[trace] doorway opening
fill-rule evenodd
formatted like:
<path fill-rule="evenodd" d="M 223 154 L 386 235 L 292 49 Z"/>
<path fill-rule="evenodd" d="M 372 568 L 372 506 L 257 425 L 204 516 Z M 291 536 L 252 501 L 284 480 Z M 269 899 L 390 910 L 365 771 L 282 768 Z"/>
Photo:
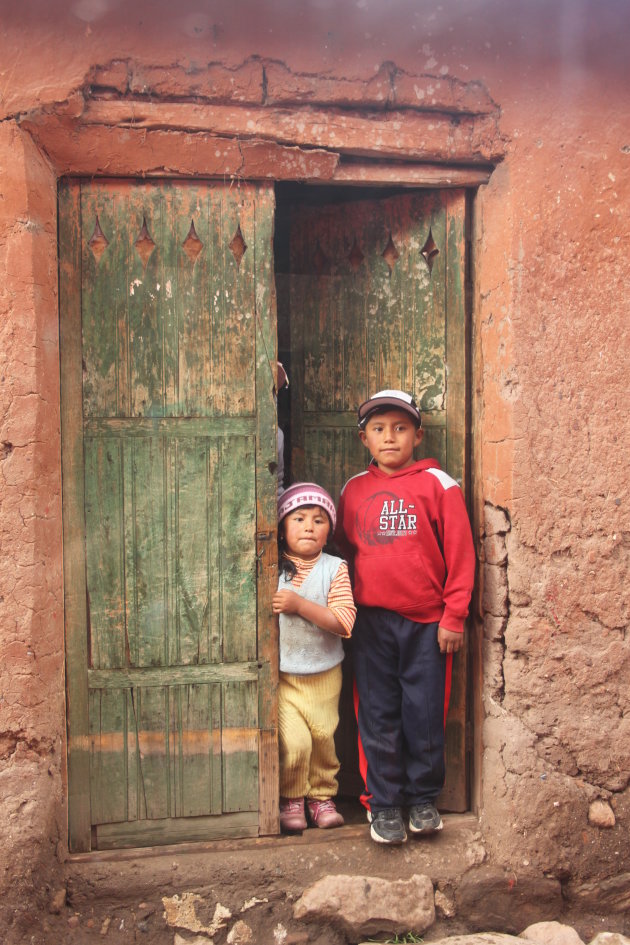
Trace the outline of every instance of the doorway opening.
<path fill-rule="evenodd" d="M 425 433 L 418 457 L 432 456 L 465 487 L 468 479 L 466 317 L 466 190 L 339 189 L 247 183 L 71 179 L 60 185 L 60 335 L 65 607 L 68 714 L 69 841 L 72 852 L 216 838 L 271 835 L 278 832 L 275 696 L 277 653 L 271 607 L 276 496 L 275 408 L 270 394 L 276 338 L 291 381 L 279 402 L 279 420 L 286 433 L 286 483 L 306 479 L 318 481 L 337 499 L 345 481 L 366 466 L 366 453 L 356 434 L 356 405 L 375 391 L 390 386 L 411 391 L 422 409 Z M 456 660 L 447 731 L 447 783 L 438 803 L 445 812 L 468 810 L 465 659 Z M 350 660 L 346 660 L 338 742 L 341 794 L 361 816 Z"/>
<path fill-rule="evenodd" d="M 274 255 L 277 302 L 278 356 L 286 370 L 290 384 L 278 394 L 278 421 L 285 438 L 285 486 L 300 480 L 317 481 L 337 500 L 344 481 L 367 466 L 368 457 L 356 434 L 356 405 L 383 387 L 410 391 L 422 409 L 425 436 L 416 458 L 432 456 L 468 491 L 466 296 L 468 201 L 466 191 L 276 183 Z M 463 652 L 455 662 L 447 730 L 447 782 L 438 804 L 443 811 L 462 812 L 469 809 L 469 755 L 467 743 L 467 659 Z M 351 640 L 347 645 L 336 745 L 341 765 L 339 776 L 339 805 L 349 822 L 365 816 L 357 800 L 363 786 L 358 769 L 357 731 L 352 695 Z"/>

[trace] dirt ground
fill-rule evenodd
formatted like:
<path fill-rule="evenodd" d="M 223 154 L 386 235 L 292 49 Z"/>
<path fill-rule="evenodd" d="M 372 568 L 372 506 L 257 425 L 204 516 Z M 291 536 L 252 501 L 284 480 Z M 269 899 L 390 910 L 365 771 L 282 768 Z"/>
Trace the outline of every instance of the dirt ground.
<path fill-rule="evenodd" d="M 335 831 L 310 829 L 299 835 L 184 844 L 159 848 L 96 852 L 68 857 L 55 877 L 35 877 L 35 889 L 16 890 L 9 914 L 0 912 L 7 932 L 0 936 L 4 945 L 127 945 L 138 942 L 153 945 L 200 945 L 208 941 L 223 945 L 346 945 L 378 936 L 350 936 L 326 922 L 306 922 L 293 918 L 293 905 L 305 889 L 327 874 L 406 879 L 418 873 L 429 876 L 438 894 L 436 922 L 421 935 L 424 942 L 473 931 L 515 931 L 489 919 L 487 925 L 466 925 L 466 915 L 449 914 L 457 901 L 457 886 L 465 874 L 487 866 L 487 855 L 475 815 L 445 815 L 445 830 L 431 837 L 410 839 L 403 847 L 386 847 L 373 843 L 363 814 L 358 803 L 342 807 L 347 825 Z M 518 919 L 517 932 L 536 921 L 553 918 L 573 925 L 587 943 L 600 931 L 627 931 L 620 915 L 615 923 L 603 916 L 537 915 L 537 902 L 528 902 Z M 488 908 L 492 916 L 492 896 L 488 896 Z"/>
<path fill-rule="evenodd" d="M 25 899 L 14 911 L 5 945 L 125 945 L 134 942 L 173 945 L 178 934 L 183 942 L 205 941 L 219 905 L 231 913 L 211 939 L 218 945 L 250 941 L 256 945 L 346 945 L 348 938 L 334 927 L 294 920 L 292 906 L 306 888 L 326 874 L 341 874 L 407 878 L 417 873 L 428 874 L 436 884 L 454 882 L 466 863 L 480 862 L 484 857 L 475 817 L 451 815 L 442 834 L 394 848 L 383 847 L 370 841 L 368 827 L 358 809 L 344 810 L 348 824 L 335 832 L 310 829 L 301 835 L 249 840 L 236 840 L 129 851 L 113 851 L 80 855 L 67 859 L 58 885 L 54 879 L 40 889 L 41 909 Z M 425 941 L 466 930 L 460 922 L 440 920 L 422 936 Z M 179 911 L 180 926 L 167 924 L 164 900 L 171 900 L 170 913 Z M 251 929 L 251 939 L 238 937 L 240 919 Z"/>

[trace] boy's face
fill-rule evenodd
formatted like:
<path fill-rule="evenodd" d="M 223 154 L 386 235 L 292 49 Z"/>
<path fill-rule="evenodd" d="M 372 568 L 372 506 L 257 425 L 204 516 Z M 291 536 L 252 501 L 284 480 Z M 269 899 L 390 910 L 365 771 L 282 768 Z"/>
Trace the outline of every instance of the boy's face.
<path fill-rule="evenodd" d="M 413 449 L 421 443 L 424 430 L 416 427 L 412 419 L 405 411 L 394 409 L 369 417 L 363 430 L 359 431 L 360 439 L 369 450 L 379 469 L 389 475 L 414 463 Z"/>

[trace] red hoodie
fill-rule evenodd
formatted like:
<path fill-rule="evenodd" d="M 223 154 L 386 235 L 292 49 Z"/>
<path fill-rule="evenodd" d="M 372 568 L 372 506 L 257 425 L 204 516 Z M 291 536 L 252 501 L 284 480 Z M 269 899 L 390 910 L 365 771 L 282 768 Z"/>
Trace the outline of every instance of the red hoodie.
<path fill-rule="evenodd" d="M 462 632 L 468 611 L 475 575 L 475 556 L 469 520 L 462 493 L 457 483 L 441 469 L 435 459 L 425 459 L 388 475 L 373 464 L 364 472 L 348 480 L 342 491 L 339 503 L 335 539 L 343 552 L 354 564 L 354 598 L 359 605 L 387 608 L 419 623 L 437 622 L 448 630 Z"/>

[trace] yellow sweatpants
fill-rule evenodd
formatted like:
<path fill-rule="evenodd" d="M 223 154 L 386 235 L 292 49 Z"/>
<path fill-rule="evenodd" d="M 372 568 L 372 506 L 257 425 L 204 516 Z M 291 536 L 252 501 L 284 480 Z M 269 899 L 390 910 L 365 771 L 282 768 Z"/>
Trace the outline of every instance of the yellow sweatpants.
<path fill-rule="evenodd" d="M 334 735 L 339 719 L 338 708 L 342 679 L 342 670 L 341 663 L 330 670 L 310 675 L 280 673 L 279 688 L 280 796 L 293 798 L 306 797 L 319 800 L 335 796 L 338 789 L 336 775 L 339 769 L 334 742 Z"/>

